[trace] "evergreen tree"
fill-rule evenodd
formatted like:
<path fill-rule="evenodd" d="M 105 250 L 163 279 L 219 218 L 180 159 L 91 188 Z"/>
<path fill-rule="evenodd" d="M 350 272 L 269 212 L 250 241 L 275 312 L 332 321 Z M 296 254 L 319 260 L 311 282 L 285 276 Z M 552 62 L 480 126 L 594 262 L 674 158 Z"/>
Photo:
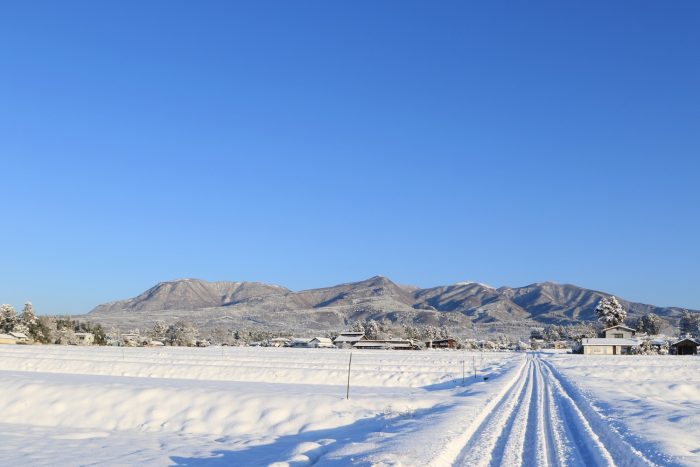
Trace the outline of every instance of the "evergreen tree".
<path fill-rule="evenodd" d="M 687 334 L 693 336 L 699 335 L 700 331 L 700 316 L 696 314 L 691 313 L 687 310 L 683 312 L 683 313 L 679 321 L 679 327 L 680 335 L 683 336 Z"/>
<path fill-rule="evenodd" d="M 662 319 L 654 313 L 647 313 L 640 318 L 637 324 L 637 331 L 644 332 L 650 335 L 658 335 L 661 331 L 663 323 Z"/>
<path fill-rule="evenodd" d="M 380 326 L 375 320 L 371 320 L 366 323 L 365 327 L 365 335 L 367 339 L 371 340 L 375 340 L 379 338 L 380 330 Z"/>
<path fill-rule="evenodd" d="M 12 332 L 14 328 L 17 323 L 17 317 L 16 313 L 14 309 L 11 305 L 7 304 L 2 304 L 0 307 L 0 332 Z"/>
<path fill-rule="evenodd" d="M 595 311 L 599 321 L 607 327 L 623 324 L 627 314 L 626 313 L 622 306 L 614 296 L 610 296 L 602 299 L 596 308 Z"/>

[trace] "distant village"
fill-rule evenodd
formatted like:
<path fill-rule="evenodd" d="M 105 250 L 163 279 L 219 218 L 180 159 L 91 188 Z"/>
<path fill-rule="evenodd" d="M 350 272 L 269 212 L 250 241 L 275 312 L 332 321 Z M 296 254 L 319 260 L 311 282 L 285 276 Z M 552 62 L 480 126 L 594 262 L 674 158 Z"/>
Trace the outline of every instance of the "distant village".
<path fill-rule="evenodd" d="M 652 313 L 644 315 L 632 325 L 625 325 L 626 313 L 614 296 L 601 300 L 596 310 L 599 324 L 586 323 L 575 325 L 549 325 L 531 329 L 529 339 L 514 340 L 505 335 L 491 336 L 484 339 L 460 338 L 445 327 L 407 325 L 398 330 L 393 326 L 371 320 L 366 322 L 355 322 L 345 330 L 309 337 L 298 337 L 260 330 L 215 330 L 205 337 L 191 324 L 181 321 L 168 325 L 159 321 L 145 332 L 134 329 L 126 333 L 114 328 L 107 332 L 98 324 L 76 321 L 66 317 L 35 316 L 31 303 L 27 303 L 19 315 L 10 305 L 0 305 L 0 345 L 50 344 L 87 346 L 94 345 L 137 347 L 185 346 L 190 347 L 207 347 L 211 345 L 307 348 L 349 348 L 361 350 L 392 350 L 459 349 L 489 351 L 523 351 L 547 349 L 558 349 L 586 355 L 696 355 L 700 344 L 700 315 L 686 312 L 680 319 L 677 336 L 660 335 L 662 320 Z"/>

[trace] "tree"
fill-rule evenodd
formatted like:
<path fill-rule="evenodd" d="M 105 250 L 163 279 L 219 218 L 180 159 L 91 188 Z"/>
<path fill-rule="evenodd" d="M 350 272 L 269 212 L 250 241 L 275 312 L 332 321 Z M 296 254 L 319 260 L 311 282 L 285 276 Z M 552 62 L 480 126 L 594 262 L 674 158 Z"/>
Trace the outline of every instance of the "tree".
<path fill-rule="evenodd" d="M 197 329 L 193 326 L 183 321 L 179 321 L 169 327 L 166 333 L 166 337 L 170 344 L 176 346 L 194 346 L 196 343 Z"/>
<path fill-rule="evenodd" d="M 407 339 L 414 340 L 420 340 L 421 337 L 420 332 L 416 327 L 408 324 L 404 326 L 404 334 Z"/>
<path fill-rule="evenodd" d="M 374 340 L 378 339 L 381 330 L 379 324 L 375 320 L 371 320 L 366 323 L 365 330 L 365 334 L 366 338 L 370 340 Z"/>
<path fill-rule="evenodd" d="M 365 333 L 365 328 L 363 324 L 358 320 L 354 322 L 351 327 L 351 331 L 356 332 L 360 332 Z"/>
<path fill-rule="evenodd" d="M 700 317 L 696 314 L 691 313 L 687 310 L 683 312 L 683 313 L 679 321 L 679 329 L 681 336 L 688 334 L 693 336 L 697 336 L 700 332 Z"/>
<path fill-rule="evenodd" d="M 610 296 L 602 299 L 596 308 L 595 311 L 599 321 L 607 327 L 623 324 L 627 314 L 622 306 L 614 296 Z"/>
<path fill-rule="evenodd" d="M 11 305 L 7 304 L 2 304 L 0 307 L 0 329 L 4 332 L 12 332 L 17 322 L 17 318 L 16 313 L 14 309 Z"/>
<path fill-rule="evenodd" d="M 653 313 L 647 313 L 640 318 L 637 324 L 637 331 L 644 332 L 650 335 L 658 335 L 661 331 L 663 325 L 663 321 L 660 317 Z"/>
<path fill-rule="evenodd" d="M 163 321 L 158 320 L 154 323 L 153 327 L 149 332 L 149 337 L 156 340 L 160 340 L 165 338 L 168 329 Z"/>

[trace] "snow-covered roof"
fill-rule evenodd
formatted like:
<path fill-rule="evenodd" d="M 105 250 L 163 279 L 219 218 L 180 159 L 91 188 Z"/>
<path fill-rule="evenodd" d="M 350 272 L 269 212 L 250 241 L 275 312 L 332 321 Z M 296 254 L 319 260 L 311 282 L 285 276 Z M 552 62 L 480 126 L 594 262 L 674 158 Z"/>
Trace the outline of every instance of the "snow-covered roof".
<path fill-rule="evenodd" d="M 332 344 L 332 342 L 330 338 L 324 337 L 316 337 L 312 339 L 308 342 L 318 341 L 319 343 L 323 343 Z"/>
<path fill-rule="evenodd" d="M 335 338 L 334 342 L 338 343 L 351 342 L 356 342 L 361 340 L 365 338 L 364 332 L 348 332 L 346 333 L 341 333 Z"/>
<path fill-rule="evenodd" d="M 636 330 L 627 326 L 623 325 L 619 324 L 621 325 L 617 325 L 609 327 L 604 329 L 603 332 L 613 329 L 623 329 L 631 331 L 636 332 Z"/>
<path fill-rule="evenodd" d="M 619 346 L 635 346 L 639 345 L 639 340 L 635 338 L 583 338 L 582 341 L 582 345 L 597 346 L 610 346 L 614 345 Z"/>
<path fill-rule="evenodd" d="M 695 344 L 696 345 L 700 345 L 700 343 L 694 339 L 693 338 L 685 337 L 671 344 L 673 346 L 674 346 L 683 342 L 688 341 Z"/>
<path fill-rule="evenodd" d="M 13 339 L 14 341 L 15 337 L 13 336 L 8 334 L 0 333 L 0 339 Z"/>
<path fill-rule="evenodd" d="M 14 331 L 9 333 L 12 336 L 18 339 L 28 339 L 28 336 L 23 333 Z"/>
<path fill-rule="evenodd" d="M 354 348 L 414 348 L 414 343 L 409 340 L 364 340 L 357 342 L 354 346 Z"/>

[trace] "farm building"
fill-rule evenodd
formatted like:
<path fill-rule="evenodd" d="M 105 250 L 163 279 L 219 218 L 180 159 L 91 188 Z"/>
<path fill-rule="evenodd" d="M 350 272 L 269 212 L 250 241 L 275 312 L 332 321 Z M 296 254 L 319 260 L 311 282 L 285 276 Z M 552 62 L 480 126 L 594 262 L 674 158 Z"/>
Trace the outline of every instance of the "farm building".
<path fill-rule="evenodd" d="M 456 340 L 452 338 L 448 338 L 446 339 L 441 339 L 429 341 L 425 341 L 425 348 L 443 348 L 456 349 L 458 345 Z"/>
<path fill-rule="evenodd" d="M 412 340 L 398 339 L 394 339 L 392 340 L 364 340 L 357 342 L 353 347 L 357 349 L 366 349 L 379 350 L 383 349 L 400 350 L 414 350 L 419 347 Z"/>
<path fill-rule="evenodd" d="M 696 355 L 699 343 L 695 340 L 689 337 L 684 338 L 671 344 L 670 348 L 672 353 L 676 355 Z"/>
<path fill-rule="evenodd" d="M 17 339 L 12 336 L 8 334 L 0 334 L 0 344 L 12 344 L 10 345 L 16 344 Z"/>
<path fill-rule="evenodd" d="M 358 342 L 366 339 L 364 332 L 344 331 L 337 336 L 333 342 L 336 346 L 341 347 L 341 346 L 346 347 L 354 346 Z"/>

